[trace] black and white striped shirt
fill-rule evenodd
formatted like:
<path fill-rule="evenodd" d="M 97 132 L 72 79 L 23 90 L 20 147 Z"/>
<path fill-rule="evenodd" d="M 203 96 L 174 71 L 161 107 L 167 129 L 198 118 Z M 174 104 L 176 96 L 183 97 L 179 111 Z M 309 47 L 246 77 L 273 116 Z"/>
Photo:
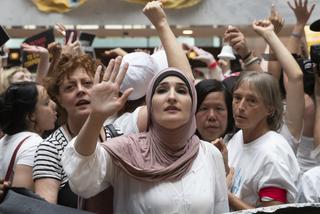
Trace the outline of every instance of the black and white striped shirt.
<path fill-rule="evenodd" d="M 67 176 L 64 171 L 61 164 L 61 158 L 65 148 L 71 139 L 69 137 L 66 130 L 61 126 L 54 132 L 45 140 L 41 143 L 39 145 L 36 152 L 33 169 L 33 180 L 45 178 L 52 178 L 57 180 L 61 182 L 60 184 L 60 188 L 64 187 L 68 180 Z M 104 128 L 107 140 L 113 137 L 108 129 L 105 126 Z M 116 128 L 116 132 L 120 133 L 122 132 Z"/>

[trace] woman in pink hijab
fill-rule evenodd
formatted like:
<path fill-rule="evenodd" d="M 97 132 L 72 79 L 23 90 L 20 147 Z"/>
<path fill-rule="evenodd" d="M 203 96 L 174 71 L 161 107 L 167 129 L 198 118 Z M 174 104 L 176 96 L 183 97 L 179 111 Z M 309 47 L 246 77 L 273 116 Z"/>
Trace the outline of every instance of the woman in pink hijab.
<path fill-rule="evenodd" d="M 114 213 L 223 213 L 228 211 L 227 190 L 224 166 L 222 156 L 218 149 L 213 145 L 200 139 L 194 135 L 196 129 L 195 116 L 197 100 L 192 78 L 190 66 L 185 55 L 175 39 L 168 24 L 160 2 L 155 1 L 147 4 L 144 12 L 156 27 L 167 54 L 169 66 L 177 67 L 166 69 L 155 75 L 149 84 L 146 97 L 148 119 L 146 132 L 117 137 L 101 144 L 96 141 L 104 121 L 123 106 L 132 89 L 127 89 L 119 98 L 119 89 L 126 72 L 127 64 L 122 71 L 111 62 L 102 76 L 100 67 L 95 76 L 94 85 L 91 91 L 91 111 L 87 120 L 76 138 L 69 143 L 62 157 L 62 165 L 68 177 L 71 189 L 78 195 L 85 197 L 90 197 L 102 191 L 110 185 L 114 187 Z"/>
<path fill-rule="evenodd" d="M 146 98 L 148 111 L 148 131 L 143 133 L 128 135 L 112 139 L 102 144 L 97 144 L 97 138 L 101 127 L 106 118 L 112 115 L 113 110 L 124 104 L 125 100 L 132 90 L 129 88 L 121 97 L 117 96 L 120 84 L 125 74 L 124 70 L 117 76 L 118 72 L 109 65 L 100 83 L 98 81 L 100 74 L 96 75 L 96 83 L 92 90 L 91 113 L 76 139 L 72 140 L 66 149 L 62 159 L 64 169 L 68 176 L 71 189 L 77 194 L 83 197 L 90 197 L 102 191 L 110 185 L 114 186 L 114 213 L 222 213 L 228 211 L 227 191 L 223 161 L 220 152 L 211 144 L 201 140 L 194 134 L 196 129 L 195 120 L 196 103 L 197 99 L 194 86 L 185 74 L 177 69 L 169 68 L 159 73 L 154 77 L 149 85 Z"/>

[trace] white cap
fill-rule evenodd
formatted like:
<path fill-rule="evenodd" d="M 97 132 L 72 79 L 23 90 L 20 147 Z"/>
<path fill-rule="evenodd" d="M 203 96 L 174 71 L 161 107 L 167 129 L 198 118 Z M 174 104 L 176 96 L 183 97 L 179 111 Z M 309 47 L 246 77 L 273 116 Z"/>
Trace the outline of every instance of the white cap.
<path fill-rule="evenodd" d="M 125 55 L 122 60 L 121 68 L 125 62 L 129 64 L 128 70 L 119 90 L 123 93 L 127 88 L 134 88 L 133 92 L 129 96 L 128 100 L 136 100 L 146 95 L 146 90 L 149 83 L 158 69 L 158 67 L 149 54 L 142 52 L 134 52 Z"/>
<path fill-rule="evenodd" d="M 157 51 L 151 55 L 151 57 L 156 64 L 157 66 L 157 72 L 161 71 L 169 67 L 168 66 L 167 58 L 166 54 L 164 50 L 160 50 L 158 51 Z"/>

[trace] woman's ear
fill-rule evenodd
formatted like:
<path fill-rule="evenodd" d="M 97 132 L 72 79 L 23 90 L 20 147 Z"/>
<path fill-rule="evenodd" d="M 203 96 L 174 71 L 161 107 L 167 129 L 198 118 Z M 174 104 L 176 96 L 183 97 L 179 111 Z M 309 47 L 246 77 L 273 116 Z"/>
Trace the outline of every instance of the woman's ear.
<path fill-rule="evenodd" d="M 29 113 L 26 117 L 26 120 L 29 127 L 34 128 L 34 127 L 36 123 L 36 114 L 35 112 L 31 112 L 33 113 Z"/>
<path fill-rule="evenodd" d="M 275 112 L 274 108 L 269 107 L 268 113 L 268 117 L 273 117 L 275 113 Z"/>
<path fill-rule="evenodd" d="M 27 119 L 31 122 L 35 122 L 36 120 L 36 116 L 35 112 L 31 112 L 33 113 L 29 113 L 27 116 Z"/>

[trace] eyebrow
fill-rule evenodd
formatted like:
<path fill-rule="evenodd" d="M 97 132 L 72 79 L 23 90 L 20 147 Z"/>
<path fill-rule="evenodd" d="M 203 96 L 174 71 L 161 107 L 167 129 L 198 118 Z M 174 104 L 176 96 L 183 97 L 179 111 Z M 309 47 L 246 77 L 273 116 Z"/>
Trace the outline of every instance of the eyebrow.
<path fill-rule="evenodd" d="M 187 85 L 183 82 L 184 83 L 180 82 L 176 82 L 175 84 L 179 86 L 183 86 L 187 87 Z M 163 82 L 158 85 L 158 86 L 167 85 L 169 85 L 169 82 Z"/>

